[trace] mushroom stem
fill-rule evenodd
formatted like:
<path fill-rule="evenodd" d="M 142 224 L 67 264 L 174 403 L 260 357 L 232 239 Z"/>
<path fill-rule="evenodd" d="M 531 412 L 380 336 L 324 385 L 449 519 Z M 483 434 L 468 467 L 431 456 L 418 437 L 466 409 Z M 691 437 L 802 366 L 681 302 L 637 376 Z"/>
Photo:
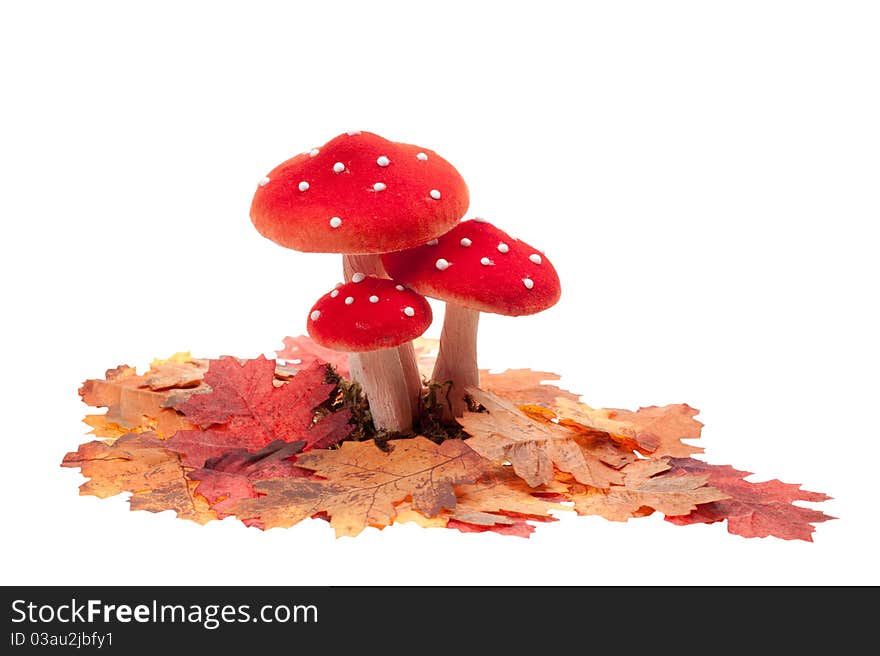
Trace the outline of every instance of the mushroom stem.
<path fill-rule="evenodd" d="M 439 350 L 431 378 L 438 383 L 450 383 L 446 393 L 445 417 L 447 411 L 453 417 L 461 417 L 468 408 L 465 393 L 466 388 L 479 386 L 479 371 L 477 361 L 477 332 L 480 313 L 476 310 L 469 309 L 447 301 L 439 346 Z"/>
<path fill-rule="evenodd" d="M 413 427 L 413 420 L 417 416 L 422 389 L 421 381 L 412 344 L 409 342 L 396 348 L 349 354 L 349 369 L 353 380 L 359 383 L 369 403 L 374 424 L 377 429 L 393 432 L 410 432 Z M 343 255 L 343 271 L 345 282 L 350 281 L 355 272 L 388 278 L 378 255 Z"/>

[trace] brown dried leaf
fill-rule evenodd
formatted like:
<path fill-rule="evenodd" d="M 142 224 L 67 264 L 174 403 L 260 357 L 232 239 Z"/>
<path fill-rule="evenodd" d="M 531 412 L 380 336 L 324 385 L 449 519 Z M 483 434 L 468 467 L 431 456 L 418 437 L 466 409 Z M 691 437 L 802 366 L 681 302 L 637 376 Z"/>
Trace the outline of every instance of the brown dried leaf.
<path fill-rule="evenodd" d="M 394 522 L 397 512 L 396 504 L 411 497 L 413 509 L 428 517 L 434 517 L 444 509 L 453 509 L 456 504 L 455 484 L 473 481 L 485 470 L 487 463 L 461 440 L 447 440 L 439 445 L 421 436 L 409 439 L 389 440 L 390 452 L 382 451 L 371 442 L 344 442 L 338 449 L 309 451 L 298 458 L 297 465 L 314 471 L 318 478 L 286 478 L 259 482 L 254 485 L 255 490 L 265 496 L 254 499 L 243 499 L 234 506 L 233 512 L 242 520 L 259 519 L 265 528 L 292 526 L 302 520 L 320 513 L 327 513 L 337 536 L 355 536 L 368 526 L 382 528 Z"/>
<path fill-rule="evenodd" d="M 656 457 L 666 456 L 684 457 L 703 452 L 703 448 L 684 443 L 680 440 L 699 438 L 703 424 L 694 418 L 699 411 L 685 404 L 643 407 L 634 412 L 621 409 L 595 409 L 584 403 L 575 401 L 565 397 L 558 397 L 552 404 L 560 419 L 560 424 L 588 430 L 607 432 L 620 442 Z"/>
<path fill-rule="evenodd" d="M 623 451 L 604 435 L 589 435 L 528 416 L 509 401 L 478 388 L 468 388 L 467 392 L 489 412 L 468 412 L 458 420 L 466 432 L 472 436 L 467 442 L 472 449 L 484 457 L 499 464 L 509 460 L 516 474 L 532 487 L 549 484 L 555 480 L 555 468 L 570 473 L 581 483 L 599 488 L 622 483 L 622 475 L 616 470 L 634 458 L 633 453 Z"/>
<path fill-rule="evenodd" d="M 80 445 L 77 451 L 66 454 L 62 462 L 62 467 L 80 467 L 83 475 L 90 479 L 80 486 L 80 494 L 106 498 L 126 491 L 132 493 L 129 502 L 133 510 L 146 510 L 152 512 L 174 510 L 178 517 L 202 524 L 217 518 L 205 499 L 193 493 L 197 483 L 188 479 L 178 456 L 162 447 L 164 442 L 154 433 L 126 434 L 111 444 L 100 441 L 94 441 Z"/>
<path fill-rule="evenodd" d="M 534 371 L 530 369 L 509 369 L 499 373 L 492 373 L 488 370 L 480 370 L 480 388 L 518 404 L 550 405 L 558 398 L 565 398 L 576 402 L 580 396 L 552 384 L 543 382 L 560 380 L 560 376 L 551 372 Z"/>
<path fill-rule="evenodd" d="M 631 517 L 643 516 L 656 510 L 666 515 L 686 515 L 700 505 L 728 498 L 727 494 L 715 488 L 706 486 L 707 476 L 698 476 L 667 473 L 670 468 L 669 459 L 647 459 L 630 463 L 620 471 L 624 476 L 623 484 L 602 490 L 577 484 L 571 484 L 568 496 L 574 503 L 574 508 L 579 515 L 599 515 L 612 521 L 626 521 Z"/>

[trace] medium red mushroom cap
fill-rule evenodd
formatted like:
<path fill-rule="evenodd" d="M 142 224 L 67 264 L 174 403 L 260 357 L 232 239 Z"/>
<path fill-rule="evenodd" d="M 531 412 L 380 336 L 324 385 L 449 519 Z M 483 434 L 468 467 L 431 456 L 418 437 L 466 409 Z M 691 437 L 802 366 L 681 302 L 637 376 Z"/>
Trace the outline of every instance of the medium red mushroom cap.
<path fill-rule="evenodd" d="M 429 149 L 415 145 L 393 142 L 369 132 L 343 133 L 323 145 L 289 159 L 273 169 L 260 182 L 252 201 L 250 216 L 255 227 L 262 235 L 285 247 L 306 252 L 327 252 L 351 254 L 372 254 L 412 247 L 447 231 L 461 219 L 469 205 L 469 192 L 463 178 L 450 163 Z"/>
<path fill-rule="evenodd" d="M 424 333 L 432 322 L 432 310 L 426 298 L 392 280 L 355 273 L 350 282 L 338 285 L 335 289 L 321 297 L 312 307 L 307 322 L 307 331 L 315 342 L 325 347 L 340 351 L 362 352 L 395 347 L 412 340 Z"/>
<path fill-rule="evenodd" d="M 382 263 L 389 276 L 409 286 L 423 295 L 480 311 L 512 316 L 534 314 L 552 306 L 560 299 L 561 287 L 556 270 L 542 252 L 481 219 L 462 222 L 443 235 L 415 248 L 381 255 Z"/>

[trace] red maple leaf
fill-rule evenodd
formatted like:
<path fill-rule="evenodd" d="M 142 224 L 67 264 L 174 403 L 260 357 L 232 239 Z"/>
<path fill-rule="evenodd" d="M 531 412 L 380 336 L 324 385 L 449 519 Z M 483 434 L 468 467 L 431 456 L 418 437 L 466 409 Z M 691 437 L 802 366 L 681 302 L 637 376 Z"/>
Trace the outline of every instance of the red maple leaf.
<path fill-rule="evenodd" d="M 748 482 L 743 479 L 752 473 L 738 470 L 728 465 L 713 465 L 691 458 L 673 458 L 669 460 L 671 467 L 670 474 L 688 474 L 709 475 L 706 484 L 727 494 L 731 498 L 700 505 L 688 515 L 668 516 L 666 520 L 678 525 L 719 522 L 726 519 L 728 532 L 745 537 L 764 537 L 771 536 L 787 540 L 796 539 L 811 541 L 815 527 L 811 524 L 835 518 L 810 508 L 793 505 L 793 501 L 821 502 L 830 499 L 826 494 L 801 490 L 800 485 L 784 483 L 776 479 L 763 482 Z"/>
<path fill-rule="evenodd" d="M 304 441 L 304 449 L 328 447 L 347 437 L 353 428 L 348 423 L 351 414 L 347 409 L 317 417 L 315 408 L 328 399 L 336 385 L 325 382 L 326 366 L 317 362 L 297 373 L 290 381 L 275 386 L 275 362 L 261 356 L 241 363 L 234 357 L 225 357 L 210 361 L 204 380 L 211 391 L 192 395 L 174 407 L 200 428 L 196 430 L 181 430 L 168 440 L 166 448 L 181 454 L 184 465 L 201 468 L 209 458 L 218 457 L 233 449 L 243 449 L 250 452 L 256 451 L 277 440 L 285 442 Z"/>
<path fill-rule="evenodd" d="M 283 339 L 283 348 L 275 352 L 278 358 L 290 361 L 303 368 L 307 367 L 316 362 L 330 364 L 341 377 L 349 377 L 348 358 L 348 353 L 333 350 L 317 344 L 308 336 L 288 336 Z"/>
<path fill-rule="evenodd" d="M 195 491 L 202 495 L 221 519 L 231 514 L 227 509 L 232 507 L 239 499 L 259 497 L 254 488 L 254 483 L 261 481 L 279 478 L 311 476 L 312 472 L 295 465 L 296 456 L 305 446 L 305 441 L 287 442 L 277 440 L 256 452 L 250 452 L 245 449 L 236 449 L 217 457 L 208 459 L 203 467 L 189 473 L 189 479 L 199 481 Z"/>

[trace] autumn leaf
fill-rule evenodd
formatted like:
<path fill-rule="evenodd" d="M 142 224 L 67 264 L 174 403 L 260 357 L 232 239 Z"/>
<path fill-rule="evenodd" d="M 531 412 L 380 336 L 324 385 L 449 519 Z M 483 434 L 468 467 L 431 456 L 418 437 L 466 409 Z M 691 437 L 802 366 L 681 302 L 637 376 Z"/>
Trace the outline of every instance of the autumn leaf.
<path fill-rule="evenodd" d="M 78 392 L 85 403 L 94 407 L 107 407 L 102 419 L 90 419 L 90 424 L 96 428 L 96 434 L 106 436 L 146 430 L 153 431 L 161 438 L 169 437 L 179 430 L 192 427 L 191 423 L 178 412 L 165 405 L 171 394 L 171 389 L 156 391 L 146 386 L 145 376 L 137 374 L 136 369 L 127 365 L 122 365 L 106 372 L 104 379 L 90 379 L 85 381 Z"/>
<path fill-rule="evenodd" d="M 198 482 L 196 492 L 206 498 L 212 508 L 221 519 L 230 514 L 229 510 L 241 499 L 259 497 L 253 485 L 260 481 L 281 478 L 310 476 L 312 472 L 295 465 L 296 456 L 306 444 L 304 441 L 288 442 L 277 440 L 258 451 L 251 452 L 241 448 L 229 451 L 220 456 L 208 459 L 203 468 L 197 469 L 189 473 L 189 478 Z"/>
<path fill-rule="evenodd" d="M 719 522 L 726 519 L 728 532 L 745 537 L 764 537 L 771 536 L 788 540 L 796 539 L 811 541 L 815 527 L 811 524 L 835 518 L 819 511 L 794 505 L 794 501 L 818 502 L 830 499 L 826 494 L 801 490 L 800 485 L 784 483 L 776 479 L 763 482 L 750 482 L 743 480 L 752 473 L 738 470 L 728 465 L 712 465 L 692 458 L 670 459 L 673 472 L 705 476 L 711 485 L 727 494 L 728 498 L 700 506 L 688 514 L 666 517 L 668 521 L 678 525 Z"/>
<path fill-rule="evenodd" d="M 524 413 L 511 402 L 477 388 L 468 388 L 467 392 L 489 412 L 467 412 L 458 421 L 471 437 L 466 441 L 470 447 L 485 458 L 497 463 L 509 461 L 517 475 L 532 487 L 548 484 L 555 480 L 555 468 L 570 473 L 581 483 L 599 488 L 622 483 L 622 476 L 618 469 L 634 458 L 633 453 L 621 450 L 606 436 L 589 435 L 545 421 L 537 420 Z"/>
<path fill-rule="evenodd" d="M 173 354 L 170 358 L 162 360 L 154 360 L 143 378 L 143 386 L 155 391 L 164 390 L 173 388 L 186 389 L 197 387 L 201 384 L 208 365 L 208 360 L 191 358 L 189 352 Z"/>
<path fill-rule="evenodd" d="M 154 433 L 126 434 L 110 444 L 100 441 L 93 441 L 81 445 L 76 452 L 66 454 L 62 462 L 62 467 L 79 467 L 85 477 L 91 479 L 80 485 L 80 494 L 105 498 L 124 492 L 131 492 L 129 502 L 132 510 L 146 510 L 152 512 L 172 510 L 181 518 L 195 521 L 201 524 L 216 518 L 216 514 L 208 508 L 207 502 L 193 493 L 196 483 L 188 479 L 178 455 L 164 448 L 165 442 Z"/>
<path fill-rule="evenodd" d="M 275 385 L 275 362 L 262 357 L 242 362 L 227 356 L 211 362 L 203 380 L 211 391 L 192 395 L 175 407 L 199 428 L 179 431 L 170 438 L 167 447 L 181 455 L 185 464 L 192 467 L 202 467 L 208 459 L 218 457 L 232 449 L 242 448 L 248 451 L 256 451 L 277 440 L 286 442 L 305 441 L 305 448 L 324 448 L 344 439 L 351 431 L 349 410 L 345 409 L 318 417 L 315 409 L 327 400 L 335 385 L 325 382 L 326 365 L 316 362 L 302 370 L 289 381 L 279 386 Z"/>
<path fill-rule="evenodd" d="M 480 370 L 480 389 L 493 393 L 497 396 L 519 404 L 551 405 L 557 398 L 564 398 L 576 402 L 580 396 L 547 382 L 560 380 L 560 376 L 551 372 L 535 371 L 528 369 L 508 369 L 499 373 L 492 373 L 488 370 Z"/>
<path fill-rule="evenodd" d="M 288 527 L 319 513 L 326 513 L 337 536 L 355 536 L 369 526 L 383 528 L 393 523 L 396 516 L 395 504 L 410 498 L 414 509 L 429 518 L 437 515 L 444 509 L 453 509 L 456 505 L 455 484 L 475 481 L 488 465 L 461 440 L 447 440 L 439 445 L 421 436 L 412 438 L 387 441 L 391 452 L 385 452 L 371 442 L 345 442 L 334 450 L 314 450 L 299 457 L 297 465 L 314 471 L 314 478 L 282 478 L 255 483 L 254 488 L 262 497 L 241 500 L 234 506 L 235 514 L 242 520 L 259 518 L 265 528 Z"/>
<path fill-rule="evenodd" d="M 573 502 L 575 511 L 580 515 L 598 515 L 613 521 L 626 521 L 630 518 L 643 516 L 657 510 L 666 515 L 682 515 L 697 509 L 700 505 L 726 499 L 728 494 L 706 485 L 708 475 L 688 475 L 672 469 L 667 459 L 646 459 L 630 463 L 620 470 L 624 477 L 622 484 L 603 490 L 575 484 L 570 487 L 568 495 Z"/>
<path fill-rule="evenodd" d="M 563 397 L 557 397 L 551 405 L 560 419 L 560 424 L 577 428 L 607 432 L 615 439 L 642 452 L 657 457 L 665 456 L 684 457 L 703 452 L 703 448 L 683 443 L 682 439 L 700 438 L 702 423 L 693 418 L 699 411 L 685 404 L 643 407 L 634 412 L 621 409 L 593 409 L 589 405 Z"/>
<path fill-rule="evenodd" d="M 350 376 L 348 366 L 348 353 L 334 350 L 318 345 L 309 336 L 288 336 L 283 339 L 283 348 L 276 351 L 276 356 L 280 359 L 292 361 L 299 367 L 304 369 L 309 367 L 316 362 L 331 365 L 339 375 L 346 378 Z"/>

